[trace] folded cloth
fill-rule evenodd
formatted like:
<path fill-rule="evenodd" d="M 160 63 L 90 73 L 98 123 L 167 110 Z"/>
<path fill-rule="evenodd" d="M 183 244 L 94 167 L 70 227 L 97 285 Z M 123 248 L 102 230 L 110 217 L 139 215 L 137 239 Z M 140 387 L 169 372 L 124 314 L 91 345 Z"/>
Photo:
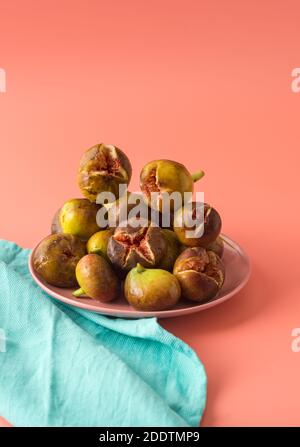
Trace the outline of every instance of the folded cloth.
<path fill-rule="evenodd" d="M 64 305 L 52 299 L 32 281 L 27 265 L 30 251 L 6 241 L 0 241 L 0 414 L 16 426 L 130 426 L 198 426 L 204 409 L 206 397 L 206 375 L 202 365 L 194 351 L 180 340 L 163 329 L 154 318 L 131 320 L 107 317 Z"/>

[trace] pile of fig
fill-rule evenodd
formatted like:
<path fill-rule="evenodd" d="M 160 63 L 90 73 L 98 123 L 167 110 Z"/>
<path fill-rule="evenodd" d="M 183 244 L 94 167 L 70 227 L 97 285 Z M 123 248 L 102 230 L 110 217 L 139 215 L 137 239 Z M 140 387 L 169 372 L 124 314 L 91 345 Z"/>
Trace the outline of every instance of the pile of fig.
<path fill-rule="evenodd" d="M 112 145 L 98 144 L 86 151 L 80 161 L 78 173 L 78 184 L 83 197 L 66 201 L 55 214 L 51 226 L 51 234 L 41 241 L 33 253 L 33 266 L 37 274 L 50 285 L 62 288 L 74 288 L 73 297 L 90 298 L 105 303 L 123 297 L 136 309 L 144 312 L 158 311 L 173 308 L 181 299 L 196 303 L 204 303 L 216 298 L 226 278 L 223 260 L 224 241 L 220 235 L 222 222 L 218 211 L 207 203 L 193 201 L 194 184 L 204 175 L 203 171 L 192 174 L 180 163 L 168 160 L 155 160 L 145 165 L 140 174 L 140 193 L 134 193 L 138 200 L 133 205 L 132 196 L 127 190 L 132 174 L 131 163 L 123 151 Z M 103 193 L 108 193 L 111 200 L 98 200 Z"/>

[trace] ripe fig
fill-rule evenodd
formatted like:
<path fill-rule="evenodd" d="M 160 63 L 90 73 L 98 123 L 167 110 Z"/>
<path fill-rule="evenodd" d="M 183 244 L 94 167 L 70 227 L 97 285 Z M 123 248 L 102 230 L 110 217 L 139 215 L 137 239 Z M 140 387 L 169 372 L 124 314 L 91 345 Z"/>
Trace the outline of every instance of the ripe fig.
<path fill-rule="evenodd" d="M 175 276 L 169 272 L 161 269 L 146 269 L 138 263 L 136 267 L 131 270 L 126 277 L 124 289 L 125 296 L 128 302 L 136 309 L 142 311 L 158 311 L 168 309 L 174 306 L 179 300 L 181 295 L 181 291 L 179 283 Z"/>
<path fill-rule="evenodd" d="M 87 249 L 88 253 L 101 255 L 108 260 L 107 253 L 107 247 L 109 239 L 114 233 L 114 229 L 109 229 L 105 230 L 99 231 L 91 236 L 87 243 Z"/>
<path fill-rule="evenodd" d="M 125 153 L 118 148 L 114 146 L 101 143 L 92 147 L 85 152 L 80 161 L 78 176 L 78 181 L 81 192 L 88 200 L 95 202 L 98 194 L 105 191 L 113 193 L 117 199 L 119 196 L 119 184 L 129 184 L 132 174 L 132 170 L 130 162 Z"/>
<path fill-rule="evenodd" d="M 213 242 L 214 242 L 220 233 L 222 224 L 220 214 L 207 203 L 203 204 L 198 202 L 193 202 L 190 212 L 183 207 L 176 211 L 174 218 L 174 230 L 180 243 L 189 247 L 199 246 L 206 247 Z M 194 219 L 197 217 L 197 209 L 203 207 L 203 218 L 192 227 L 187 227 L 185 223 L 185 213 Z M 189 237 L 189 232 L 194 231 L 200 231 L 202 228 L 202 235 L 196 236 Z"/>
<path fill-rule="evenodd" d="M 163 211 L 162 201 L 163 193 L 171 194 L 174 192 L 179 192 L 183 196 L 184 192 L 193 192 L 193 184 L 204 176 L 204 172 L 200 171 L 192 175 L 188 171 L 185 166 L 174 161 L 166 160 L 155 160 L 145 165 L 140 174 L 140 186 L 145 199 L 149 206 L 151 206 L 158 210 Z M 158 193 L 157 199 L 156 203 L 151 202 L 151 193 Z M 175 205 L 171 200 L 171 211 Z"/>
<path fill-rule="evenodd" d="M 167 249 L 167 243 L 162 231 L 159 227 L 149 226 L 149 222 L 141 221 L 141 226 L 136 228 L 128 221 L 126 227 L 121 226 L 116 229 L 114 235 L 109 239 L 107 253 L 110 260 L 114 265 L 122 270 L 128 271 L 134 267 L 135 267 L 138 262 L 147 267 L 153 267 L 157 265 L 165 254 Z"/>
<path fill-rule="evenodd" d="M 216 240 L 211 243 L 207 245 L 206 249 L 212 251 L 217 254 L 221 259 L 224 251 L 224 244 L 223 240 L 219 235 Z"/>
<path fill-rule="evenodd" d="M 166 239 L 167 244 L 167 248 L 166 253 L 163 257 L 158 266 L 161 269 L 172 271 L 175 262 L 179 254 L 180 247 L 179 246 L 179 242 L 176 235 L 173 231 L 167 229 L 163 229 L 162 231 Z"/>
<path fill-rule="evenodd" d="M 117 298 L 119 294 L 119 281 L 115 273 L 109 263 L 103 257 L 96 254 L 86 254 L 78 263 L 76 267 L 76 278 L 81 288 L 76 291 L 72 294 L 77 297 L 84 295 L 86 295 L 96 300 L 103 302 L 108 302 Z"/>
<path fill-rule="evenodd" d="M 55 215 L 52 224 L 51 229 L 52 233 L 61 232 L 67 234 L 72 234 L 79 237 L 84 240 L 88 240 L 93 234 L 100 230 L 96 220 L 97 213 L 100 208 L 100 206 L 85 199 L 72 199 L 67 201 Z"/>
<path fill-rule="evenodd" d="M 203 303 L 208 301 L 216 296 L 224 283 L 225 273 L 224 265 L 219 257 L 212 251 L 208 251 L 201 247 L 195 247 L 191 248 L 187 248 L 177 259 L 174 266 L 173 272 L 179 281 L 182 291 L 182 296 L 187 299 L 194 301 Z"/>
<path fill-rule="evenodd" d="M 73 287 L 77 285 L 75 270 L 76 266 L 79 261 L 86 253 L 85 243 L 80 239 L 74 235 L 57 233 L 59 234 L 50 235 L 40 242 L 33 255 L 33 266 L 35 271 L 46 281 L 50 284 L 59 287 Z"/>

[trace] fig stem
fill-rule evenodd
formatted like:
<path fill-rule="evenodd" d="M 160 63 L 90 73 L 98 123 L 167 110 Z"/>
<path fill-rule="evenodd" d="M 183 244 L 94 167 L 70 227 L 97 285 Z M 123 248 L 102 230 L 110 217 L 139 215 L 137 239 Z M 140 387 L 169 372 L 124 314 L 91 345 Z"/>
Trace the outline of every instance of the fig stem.
<path fill-rule="evenodd" d="M 74 295 L 72 296 L 79 297 L 85 294 L 84 290 L 81 288 L 78 289 L 72 293 Z"/>
<path fill-rule="evenodd" d="M 200 170 L 201 171 L 198 171 L 191 175 L 193 182 L 197 182 L 199 180 L 205 175 L 204 171 Z"/>
<path fill-rule="evenodd" d="M 137 263 L 136 268 L 138 273 L 141 273 L 145 271 L 145 268 L 139 263 Z"/>

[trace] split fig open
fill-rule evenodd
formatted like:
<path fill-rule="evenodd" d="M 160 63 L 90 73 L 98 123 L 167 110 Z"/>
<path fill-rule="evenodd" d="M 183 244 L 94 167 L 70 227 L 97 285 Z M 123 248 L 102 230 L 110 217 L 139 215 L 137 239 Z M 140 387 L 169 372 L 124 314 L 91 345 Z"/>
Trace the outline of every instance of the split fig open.
<path fill-rule="evenodd" d="M 220 258 L 212 251 L 208 251 L 201 247 L 195 247 L 191 248 L 188 248 L 180 254 L 175 263 L 173 271 L 181 286 L 183 297 L 190 300 L 203 303 L 208 301 L 216 296 L 224 283 L 225 275 L 225 268 Z"/>
<path fill-rule="evenodd" d="M 142 220 L 140 226 L 135 227 L 128 221 L 126 227 L 121 226 L 116 229 L 114 235 L 109 239 L 107 253 L 110 260 L 114 265 L 122 270 L 128 271 L 134 267 L 135 267 L 138 262 L 145 267 L 156 267 L 166 252 L 167 244 L 164 234 L 160 228 L 149 225 L 149 222 Z"/>
<path fill-rule="evenodd" d="M 170 194 L 177 192 L 182 196 L 186 191 L 187 192 L 193 193 L 193 184 L 204 176 L 204 172 L 200 171 L 192 175 L 189 172 L 185 166 L 177 162 L 169 160 L 155 160 L 145 165 L 140 174 L 140 186 L 146 201 L 149 205 L 158 210 L 163 211 L 163 193 Z M 151 193 L 158 193 L 157 199 L 154 203 L 151 199 Z M 174 206 L 173 200 L 171 203 L 171 211 L 173 210 Z M 181 204 L 178 205 L 182 207 L 182 197 L 181 197 Z M 176 204 L 176 210 L 178 207 Z"/>
<path fill-rule="evenodd" d="M 182 207 L 175 213 L 174 220 L 174 230 L 179 240 L 183 245 L 193 247 L 197 246 L 206 247 L 217 239 L 220 233 L 222 224 L 221 217 L 217 211 L 207 203 L 193 202 L 190 207 Z M 194 225 L 190 227 L 187 226 L 186 218 L 191 217 L 196 221 Z M 202 211 L 199 221 L 197 219 L 197 210 Z M 197 235 L 197 231 L 199 231 L 199 235 Z M 190 233 L 194 231 L 194 235 Z"/>
<path fill-rule="evenodd" d="M 132 173 L 131 163 L 125 153 L 118 148 L 112 145 L 106 145 L 102 143 L 94 146 L 87 150 L 81 158 L 78 174 L 78 181 L 80 189 L 83 195 L 91 201 L 95 202 L 99 193 L 104 192 L 110 192 L 114 194 L 117 199 L 119 196 L 119 185 L 124 184 L 128 185 L 130 181 Z"/>

